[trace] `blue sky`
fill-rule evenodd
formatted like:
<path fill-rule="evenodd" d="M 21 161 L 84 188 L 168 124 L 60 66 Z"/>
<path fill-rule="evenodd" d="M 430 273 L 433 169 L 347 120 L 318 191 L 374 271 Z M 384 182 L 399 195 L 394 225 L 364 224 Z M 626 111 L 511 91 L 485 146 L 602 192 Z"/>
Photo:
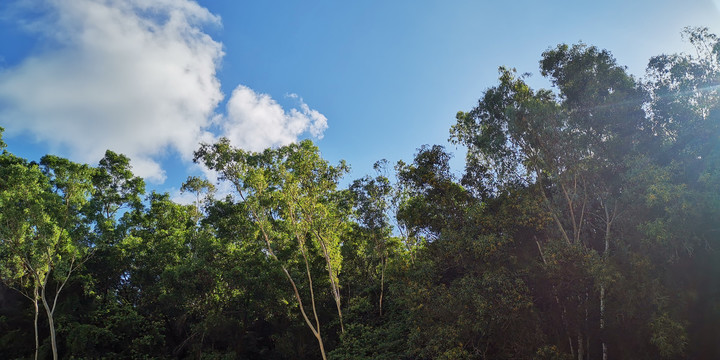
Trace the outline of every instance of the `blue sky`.
<path fill-rule="evenodd" d="M 679 33 L 684 26 L 706 26 L 716 33 L 720 30 L 719 2 L 694 0 L 678 1 L 370 1 L 344 2 L 340 1 L 116 0 L 9 0 L 0 4 L 0 119 L 10 151 L 33 160 L 49 152 L 94 165 L 107 147 L 131 156 L 136 172 L 148 178 L 152 188 L 173 193 L 188 175 L 204 173 L 189 161 L 198 143 L 226 135 L 238 146 L 256 150 L 306 138 L 315 139 L 324 157 L 334 163 L 344 158 L 353 168 L 348 180 L 372 173 L 372 163 L 382 158 L 411 160 L 416 149 L 423 144 L 442 144 L 455 153 L 455 171 L 461 171 L 463 151 L 446 143 L 455 112 L 472 108 L 485 89 L 496 84 L 497 68 L 502 64 L 535 74 L 529 82 L 536 87 L 548 85 L 537 72 L 541 52 L 558 44 L 582 42 L 610 50 L 630 72 L 640 77 L 650 56 L 687 50 Z"/>

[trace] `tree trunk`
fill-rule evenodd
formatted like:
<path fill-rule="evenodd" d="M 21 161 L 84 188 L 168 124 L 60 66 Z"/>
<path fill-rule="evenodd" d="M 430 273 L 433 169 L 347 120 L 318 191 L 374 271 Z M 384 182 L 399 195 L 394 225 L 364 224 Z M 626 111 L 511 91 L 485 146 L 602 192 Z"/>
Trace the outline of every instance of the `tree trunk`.
<path fill-rule="evenodd" d="M 328 249 L 324 239 L 318 231 L 315 231 L 315 234 L 321 246 L 324 258 L 325 258 L 331 287 L 331 292 L 335 301 L 342 333 L 344 333 L 344 326 L 342 317 L 340 292 L 338 283 L 336 282 Z M 300 240 L 299 235 L 295 234 L 299 242 Z"/>
<path fill-rule="evenodd" d="M 605 336 L 604 332 L 605 326 L 605 289 L 604 285 L 601 285 L 600 292 L 600 334 L 602 345 L 602 359 L 607 360 L 607 346 L 605 342 Z"/>
<path fill-rule="evenodd" d="M 557 305 L 561 309 L 561 313 L 560 313 L 563 326 L 568 337 L 568 341 L 571 358 L 575 356 L 575 352 L 573 344 L 574 342 L 571 335 L 571 331 L 566 317 L 566 310 L 565 306 L 561 303 L 560 299 L 557 294 L 557 290 L 555 285 L 552 285 L 552 289 Z M 541 259 L 545 265 L 548 265 L 541 245 L 537 237 L 534 237 L 536 243 L 538 248 Z"/>
<path fill-rule="evenodd" d="M 58 360 L 58 355 L 56 339 L 56 334 L 54 324 L 53 309 L 50 308 L 46 300 L 44 288 L 43 287 L 42 296 L 42 301 L 48 318 L 48 322 L 50 333 L 52 350 L 53 354 L 53 360 Z"/>
<path fill-rule="evenodd" d="M 585 317 L 584 328 L 588 330 L 589 324 L 589 309 L 588 305 L 589 301 L 589 292 L 586 291 L 586 296 L 584 305 L 585 311 Z M 589 360 L 590 356 L 590 338 L 589 333 L 585 336 L 585 340 L 586 358 Z"/>
<path fill-rule="evenodd" d="M 39 287 L 35 286 L 34 291 L 34 296 L 33 301 L 35 314 L 34 315 L 34 325 L 35 347 L 35 355 L 33 359 L 38 360 L 39 342 L 38 318 L 39 314 L 39 306 L 38 301 L 39 293 L 38 288 Z"/>
<path fill-rule="evenodd" d="M 577 353 L 577 359 L 580 360 L 585 360 L 584 357 L 584 346 L 582 333 L 578 330 L 577 343 L 577 348 L 578 346 Z"/>
<path fill-rule="evenodd" d="M 611 215 L 605 203 L 601 202 L 605 212 L 606 229 L 604 241 L 603 266 L 607 266 L 609 255 L 609 246 L 611 230 L 611 227 L 617 213 L 617 201 Z M 601 282 L 600 295 L 600 335 L 602 347 L 602 360 L 607 360 L 607 345 L 605 341 L 605 299 L 606 291 L 605 284 Z"/>
<path fill-rule="evenodd" d="M 586 350 L 587 348 L 586 356 L 586 360 L 590 360 L 591 355 L 590 346 L 590 338 L 589 334 L 586 338 Z"/>
<path fill-rule="evenodd" d="M 301 251 L 306 267 L 306 272 L 308 277 L 310 294 L 311 294 L 311 301 L 313 313 L 316 325 L 315 335 L 319 343 L 321 353 L 323 360 L 326 360 L 326 357 L 324 348 L 324 344 L 321 336 L 321 332 L 319 320 L 316 308 L 312 278 L 308 261 L 304 246 L 304 243 L 301 242 L 299 236 L 297 239 L 299 243 Z"/>
<path fill-rule="evenodd" d="M 302 299 L 300 295 L 296 284 L 286 267 L 284 265 L 280 264 L 282 270 L 291 284 L 302 316 L 311 331 L 318 341 L 323 360 L 326 360 L 326 358 L 323 341 L 321 336 L 319 319 L 318 318 L 315 303 L 312 279 L 307 258 L 305 251 L 304 245 L 296 233 L 296 238 L 305 262 L 307 275 L 308 275 L 312 306 L 315 322 L 315 327 L 307 315 L 303 306 Z M 269 254 L 275 261 L 279 261 L 273 250 L 269 235 L 260 222 L 259 227 L 267 246 L 267 250 Z M 256 219 L 258 218 L 255 212 L 253 210 L 253 215 Z"/>
<path fill-rule="evenodd" d="M 379 316 L 382 317 L 383 300 L 384 292 L 384 277 L 386 261 L 384 257 L 381 260 L 381 290 L 379 300 Z"/>
<path fill-rule="evenodd" d="M 327 358 L 325 352 L 324 345 L 321 337 L 319 333 L 318 333 L 316 337 L 318 341 L 321 353 L 322 358 L 323 360 L 327 360 Z"/>
<path fill-rule="evenodd" d="M 311 322 L 304 309 L 300 295 L 296 285 L 289 272 L 284 266 L 280 266 L 290 282 L 293 288 L 296 299 L 303 318 L 313 334 L 316 338 L 319 344 L 323 360 L 326 360 L 326 358 L 323 341 L 320 332 L 319 323 L 316 312 L 315 312 L 314 297 L 310 300 L 313 302 L 313 310 L 315 313 L 315 318 L 317 327 L 313 326 Z M 276 259 L 275 255 L 271 252 L 271 255 Z M 312 286 L 311 289 L 312 292 Z"/>

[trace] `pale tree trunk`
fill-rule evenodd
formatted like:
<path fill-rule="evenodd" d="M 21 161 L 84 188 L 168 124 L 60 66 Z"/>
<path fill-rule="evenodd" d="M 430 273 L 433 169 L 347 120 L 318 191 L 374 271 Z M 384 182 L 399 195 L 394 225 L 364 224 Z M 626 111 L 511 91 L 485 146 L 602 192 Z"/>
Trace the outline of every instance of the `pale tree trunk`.
<path fill-rule="evenodd" d="M 54 325 L 54 319 L 52 313 L 52 312 L 48 306 L 47 307 L 47 302 L 43 301 L 46 311 L 48 315 L 48 322 L 50 331 L 52 351 L 53 353 L 53 359 L 56 360 L 58 359 L 58 354 L 56 338 L 56 333 Z"/>
<path fill-rule="evenodd" d="M 379 300 L 379 316 L 382 317 L 383 306 L 384 286 L 384 278 L 385 268 L 387 260 L 385 259 L 386 255 L 385 253 L 384 256 L 381 260 L 381 290 Z"/>
<path fill-rule="evenodd" d="M 323 360 L 327 360 L 323 342 L 321 337 L 319 333 L 317 335 L 317 340 L 318 340 L 322 358 Z"/>
<path fill-rule="evenodd" d="M 611 214 L 606 204 L 601 201 L 605 214 L 606 231 L 605 232 L 604 245 L 603 260 L 604 266 L 608 266 L 609 252 L 609 245 L 610 241 L 612 224 L 617 214 L 617 202 L 616 202 Z M 605 302 L 606 288 L 604 283 L 601 283 L 600 294 L 600 329 L 602 349 L 602 360 L 607 360 L 608 354 L 607 349 L 607 345 L 605 341 L 605 320 L 606 306 Z"/>
<path fill-rule="evenodd" d="M 252 215 L 258 223 L 258 226 L 262 234 L 266 244 L 266 249 L 268 253 L 274 260 L 279 262 L 280 266 L 289 282 L 290 282 L 302 316 L 306 324 L 309 328 L 318 342 L 322 359 L 327 360 L 320 330 L 320 325 L 317 313 L 316 308 L 312 278 L 306 254 L 304 245 L 297 233 L 295 234 L 306 266 L 306 271 L 309 282 L 309 288 L 311 296 L 311 302 L 315 323 L 314 325 L 308 316 L 303 305 L 296 283 L 287 269 L 279 260 L 274 252 L 270 238 L 260 218 L 255 210 L 250 209 Z M 246 201 L 240 186 L 235 184 L 239 194 L 243 201 Z"/>
<path fill-rule="evenodd" d="M 296 285 L 289 272 L 285 267 L 281 265 L 282 270 L 290 282 L 293 288 L 295 297 L 298 302 L 298 306 L 301 312 L 303 318 L 318 342 L 323 360 L 326 360 L 324 346 L 320 331 L 319 323 L 315 309 L 314 300 L 314 296 L 312 297 L 313 309 L 315 316 L 316 326 L 313 325 L 306 313 L 302 303 L 302 300 Z M 274 254 L 270 251 L 272 256 L 277 260 Z"/>
<path fill-rule="evenodd" d="M 33 359 L 38 360 L 39 342 L 38 318 L 39 314 L 39 303 L 38 305 L 39 291 L 37 284 L 34 288 L 34 296 L 33 300 L 34 310 L 34 326 L 35 348 L 35 355 Z"/>
<path fill-rule="evenodd" d="M 320 331 L 320 325 L 316 310 L 312 280 L 308 262 L 305 253 L 304 245 L 302 243 L 299 238 L 297 238 L 305 261 L 311 295 L 311 300 L 315 321 L 315 326 L 310 320 L 305 310 L 296 284 L 286 267 L 281 264 L 281 268 L 292 286 L 302 317 L 318 342 L 321 353 L 322 359 L 327 360 L 324 345 Z M 273 250 L 269 236 L 262 224 L 258 224 L 266 244 L 268 253 L 274 260 L 279 261 Z M 257 215 L 253 210 L 252 214 L 257 219 Z"/>
<path fill-rule="evenodd" d="M 590 348 L 590 339 L 589 334 L 586 338 L 586 350 L 587 348 L 586 356 L 586 360 L 590 360 L 591 353 Z"/>
<path fill-rule="evenodd" d="M 53 318 L 54 310 L 54 305 L 52 309 L 51 309 L 47 301 L 46 292 L 47 279 L 50 277 L 49 271 L 45 278 L 45 282 L 42 287 L 41 295 L 41 299 L 47 315 L 48 319 L 48 324 L 50 332 L 53 359 L 56 360 L 58 359 L 58 353 L 57 349 L 56 336 L 54 324 L 54 316 Z"/>
<path fill-rule="evenodd" d="M 25 270 L 29 272 L 33 282 L 33 290 L 32 295 L 21 287 L 15 287 L 10 284 L 5 284 L 10 288 L 16 291 L 33 303 L 34 313 L 34 336 L 35 344 L 34 359 L 38 360 L 39 346 L 39 332 L 38 325 L 39 311 L 40 285 L 41 283 L 39 274 L 31 264 L 30 260 L 26 258 L 22 253 L 15 252 L 16 255 L 22 258 L 22 262 Z"/>
<path fill-rule="evenodd" d="M 48 302 L 46 292 L 48 279 L 51 277 L 51 271 L 48 271 L 41 286 L 41 299 L 47 315 L 50 333 L 53 356 L 54 360 L 58 360 L 58 352 L 57 347 L 56 332 L 54 324 L 54 313 L 59 295 L 71 276 L 72 273 L 76 268 L 74 256 L 70 263 L 68 273 L 60 285 L 56 288 L 53 300 L 52 307 Z"/>
<path fill-rule="evenodd" d="M 344 325 L 341 307 L 341 296 L 338 281 L 334 273 L 330 256 L 327 243 L 321 233 L 317 230 L 313 230 L 314 233 L 321 247 L 326 263 L 330 281 L 331 290 L 336 306 L 339 318 L 339 321 L 342 333 L 344 333 Z M 313 217 L 312 215 L 306 215 L 306 219 L 309 223 L 314 224 Z M 307 214 L 311 214 L 302 205 L 298 206 Z M 291 212 L 291 218 L 294 224 L 296 219 Z M 300 241 L 299 235 L 296 231 L 296 238 Z M 301 202 L 297 199 L 295 199 L 298 204 Z"/>
<path fill-rule="evenodd" d="M 584 357 L 584 346 L 582 333 L 578 330 L 577 341 L 577 348 L 578 346 L 577 355 L 577 359 L 580 360 L 585 360 Z"/>
<path fill-rule="evenodd" d="M 605 318 L 604 320 L 605 314 L 605 287 L 601 285 L 600 294 L 600 332 L 601 336 L 602 356 L 602 360 L 607 360 L 607 345 L 605 341 Z"/>
<path fill-rule="evenodd" d="M 586 329 L 587 329 L 589 321 L 588 322 L 589 314 L 588 304 L 589 300 L 589 292 L 586 292 L 586 296 L 584 305 L 585 311 L 585 320 L 584 325 Z M 585 346 L 587 359 L 589 360 L 590 356 L 590 337 L 588 332 L 585 337 L 586 344 Z"/>
<path fill-rule="evenodd" d="M 575 203 L 574 198 L 576 198 L 578 194 L 578 177 L 576 174 L 573 178 L 572 190 L 568 189 L 561 181 L 560 185 L 564 195 L 569 213 L 573 232 L 573 242 L 577 244 L 580 240 L 583 226 L 584 223 L 585 211 L 587 204 L 587 193 L 583 191 L 584 196 L 580 205 L 579 214 L 576 214 L 576 207 L 579 205 Z M 581 177 L 582 187 L 584 190 L 585 186 L 584 178 Z"/>
<path fill-rule="evenodd" d="M 32 301 L 34 309 L 34 332 L 35 348 L 34 359 L 37 360 L 39 351 L 39 331 L 38 327 L 39 309 L 39 304 L 41 284 L 42 284 L 39 273 L 31 266 L 29 260 L 25 259 L 24 264 L 30 272 L 33 279 L 33 292 L 32 297 L 28 294 L 19 289 L 15 289 L 30 300 Z"/>
<path fill-rule="evenodd" d="M 335 301 L 339 318 L 341 328 L 341 332 L 344 333 L 344 327 L 342 315 L 341 304 L 341 298 L 338 284 L 334 274 L 328 249 L 324 239 L 318 231 L 315 231 L 317 237 L 321 246 L 326 263 L 329 275 L 331 287 L 331 292 Z"/>
<path fill-rule="evenodd" d="M 320 332 L 320 325 L 316 308 L 312 278 L 306 252 L 305 251 L 304 243 L 300 241 L 299 236 L 297 239 L 299 243 L 306 267 L 306 272 L 308 277 L 310 294 L 311 294 L 311 301 L 313 313 L 316 325 L 315 334 L 318 341 L 321 352 L 322 359 L 326 360 L 324 345 Z"/>

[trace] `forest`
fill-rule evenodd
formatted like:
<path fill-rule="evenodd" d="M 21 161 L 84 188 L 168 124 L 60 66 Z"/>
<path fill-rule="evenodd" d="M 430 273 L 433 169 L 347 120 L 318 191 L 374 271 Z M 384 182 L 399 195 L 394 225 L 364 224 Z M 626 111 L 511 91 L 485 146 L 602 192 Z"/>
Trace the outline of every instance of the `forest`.
<path fill-rule="evenodd" d="M 467 149 L 462 176 L 450 171 L 451 152 L 439 145 L 421 145 L 410 162 L 377 161 L 374 174 L 349 181 L 347 163 L 330 164 L 310 140 L 254 153 L 235 147 L 226 139 L 200 145 L 193 160 L 218 174 L 221 184 L 190 176 L 181 188 L 196 199 L 190 206 L 174 202 L 168 193 L 146 192 L 145 180 L 133 175 L 130 158 L 109 150 L 95 167 L 50 154 L 35 160 L 16 156 L 0 141 L 0 359 L 510 359 L 720 359 L 720 38 L 703 28 L 687 28 L 684 35 L 694 52 L 651 57 L 644 79 L 632 76 L 609 52 L 583 43 L 551 47 L 540 56 L 539 73 L 552 86 L 534 90 L 515 69 L 501 66 L 497 83 L 487 88 L 473 108 L 458 112 L 449 134 L 450 141 Z M 233 191 L 218 196 L 220 185 Z"/>

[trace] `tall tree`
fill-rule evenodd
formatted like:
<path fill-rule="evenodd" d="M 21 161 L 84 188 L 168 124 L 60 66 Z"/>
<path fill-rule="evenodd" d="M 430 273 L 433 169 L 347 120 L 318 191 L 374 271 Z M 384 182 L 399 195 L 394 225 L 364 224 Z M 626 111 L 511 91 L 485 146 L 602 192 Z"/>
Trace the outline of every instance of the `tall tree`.
<path fill-rule="evenodd" d="M 36 358 L 38 349 L 37 328 L 38 302 L 42 303 L 48 322 L 53 358 L 58 359 L 58 352 L 55 316 L 59 297 L 72 275 L 89 255 L 89 249 L 84 242 L 83 229 L 77 227 L 79 210 L 88 198 L 90 169 L 53 156 L 47 156 L 42 159 L 43 170 L 36 164 L 30 164 L 4 151 L 1 158 L 0 177 L 1 185 L 0 218 L 3 223 L 1 237 L 6 277 L 32 289 L 31 294 L 23 293 L 33 302 L 35 313 Z"/>
<path fill-rule="evenodd" d="M 370 251 L 370 258 L 375 258 L 379 262 L 380 272 L 380 292 L 378 298 L 378 307 L 379 317 L 383 312 L 383 301 L 385 294 L 385 275 L 390 253 L 389 245 L 392 229 L 390 222 L 389 215 L 392 199 L 392 186 L 388 178 L 382 175 L 378 175 L 374 179 L 368 176 L 354 181 L 350 187 L 354 200 L 356 217 L 361 227 L 362 232 L 368 235 L 370 241 L 366 251 Z M 381 170 L 382 162 L 377 162 L 374 166 L 377 171 Z"/>
<path fill-rule="evenodd" d="M 685 28 L 683 36 L 696 51 L 688 53 L 655 56 L 649 61 L 646 86 L 651 95 L 648 105 L 649 120 L 657 136 L 656 146 L 641 159 L 648 171 L 638 173 L 630 179 L 635 187 L 634 192 L 645 206 L 640 228 L 648 243 L 653 245 L 655 258 L 664 262 L 662 277 L 663 283 L 673 295 L 674 303 L 666 302 L 653 322 L 653 343 L 668 357 L 682 355 L 711 358 L 720 355 L 720 349 L 712 346 L 707 334 L 715 331 L 719 313 L 711 309 L 718 303 L 710 299 L 716 288 L 708 276 L 716 273 L 711 259 L 716 259 L 718 239 L 717 220 L 720 215 L 720 204 L 717 187 L 720 182 L 720 110 L 718 106 L 720 77 L 720 39 L 705 28 Z"/>
<path fill-rule="evenodd" d="M 492 182 L 496 192 L 518 184 L 538 184 L 541 200 L 553 220 L 557 234 L 568 247 L 577 247 L 582 253 L 599 254 L 606 258 L 611 251 L 614 223 L 619 212 L 619 195 L 623 192 L 617 176 L 623 172 L 625 160 L 645 132 L 644 92 L 607 51 L 581 44 L 573 46 L 561 45 L 544 53 L 540 63 L 542 75 L 550 78 L 558 93 L 547 90 L 534 91 L 512 70 L 500 67 L 500 84 L 488 90 L 475 108 L 469 113 L 458 112 L 457 123 L 451 130 L 451 140 L 468 146 L 468 164 L 476 164 Z M 577 335 L 576 347 L 570 349 L 580 360 L 584 358 L 588 340 L 581 324 L 571 331 Z M 604 330 L 606 284 L 600 279 L 600 328 Z M 584 299 L 577 304 L 585 309 L 591 288 L 587 287 L 571 297 Z M 607 358 L 607 344 L 601 339 L 603 358 Z"/>
<path fill-rule="evenodd" d="M 261 153 L 248 152 L 230 147 L 228 139 L 221 139 L 217 144 L 203 146 L 195 153 L 195 159 L 221 174 L 221 178 L 231 182 L 241 200 L 248 208 L 252 221 L 258 229 L 268 255 L 277 261 L 292 287 L 301 315 L 318 342 L 322 358 L 326 358 L 325 349 L 317 306 L 314 281 L 318 276 L 311 271 L 312 251 L 318 251 L 325 264 L 328 275 L 327 280 L 337 308 L 341 329 L 343 328 L 339 280 L 338 275 L 341 269 L 340 236 L 346 217 L 339 194 L 336 190 L 338 180 L 348 170 L 344 162 L 335 167 L 331 166 L 320 157 L 318 150 L 309 140 L 276 149 L 268 149 Z M 308 315 L 297 279 L 293 274 L 292 265 L 302 263 L 310 296 L 309 301 L 312 313 Z"/>

